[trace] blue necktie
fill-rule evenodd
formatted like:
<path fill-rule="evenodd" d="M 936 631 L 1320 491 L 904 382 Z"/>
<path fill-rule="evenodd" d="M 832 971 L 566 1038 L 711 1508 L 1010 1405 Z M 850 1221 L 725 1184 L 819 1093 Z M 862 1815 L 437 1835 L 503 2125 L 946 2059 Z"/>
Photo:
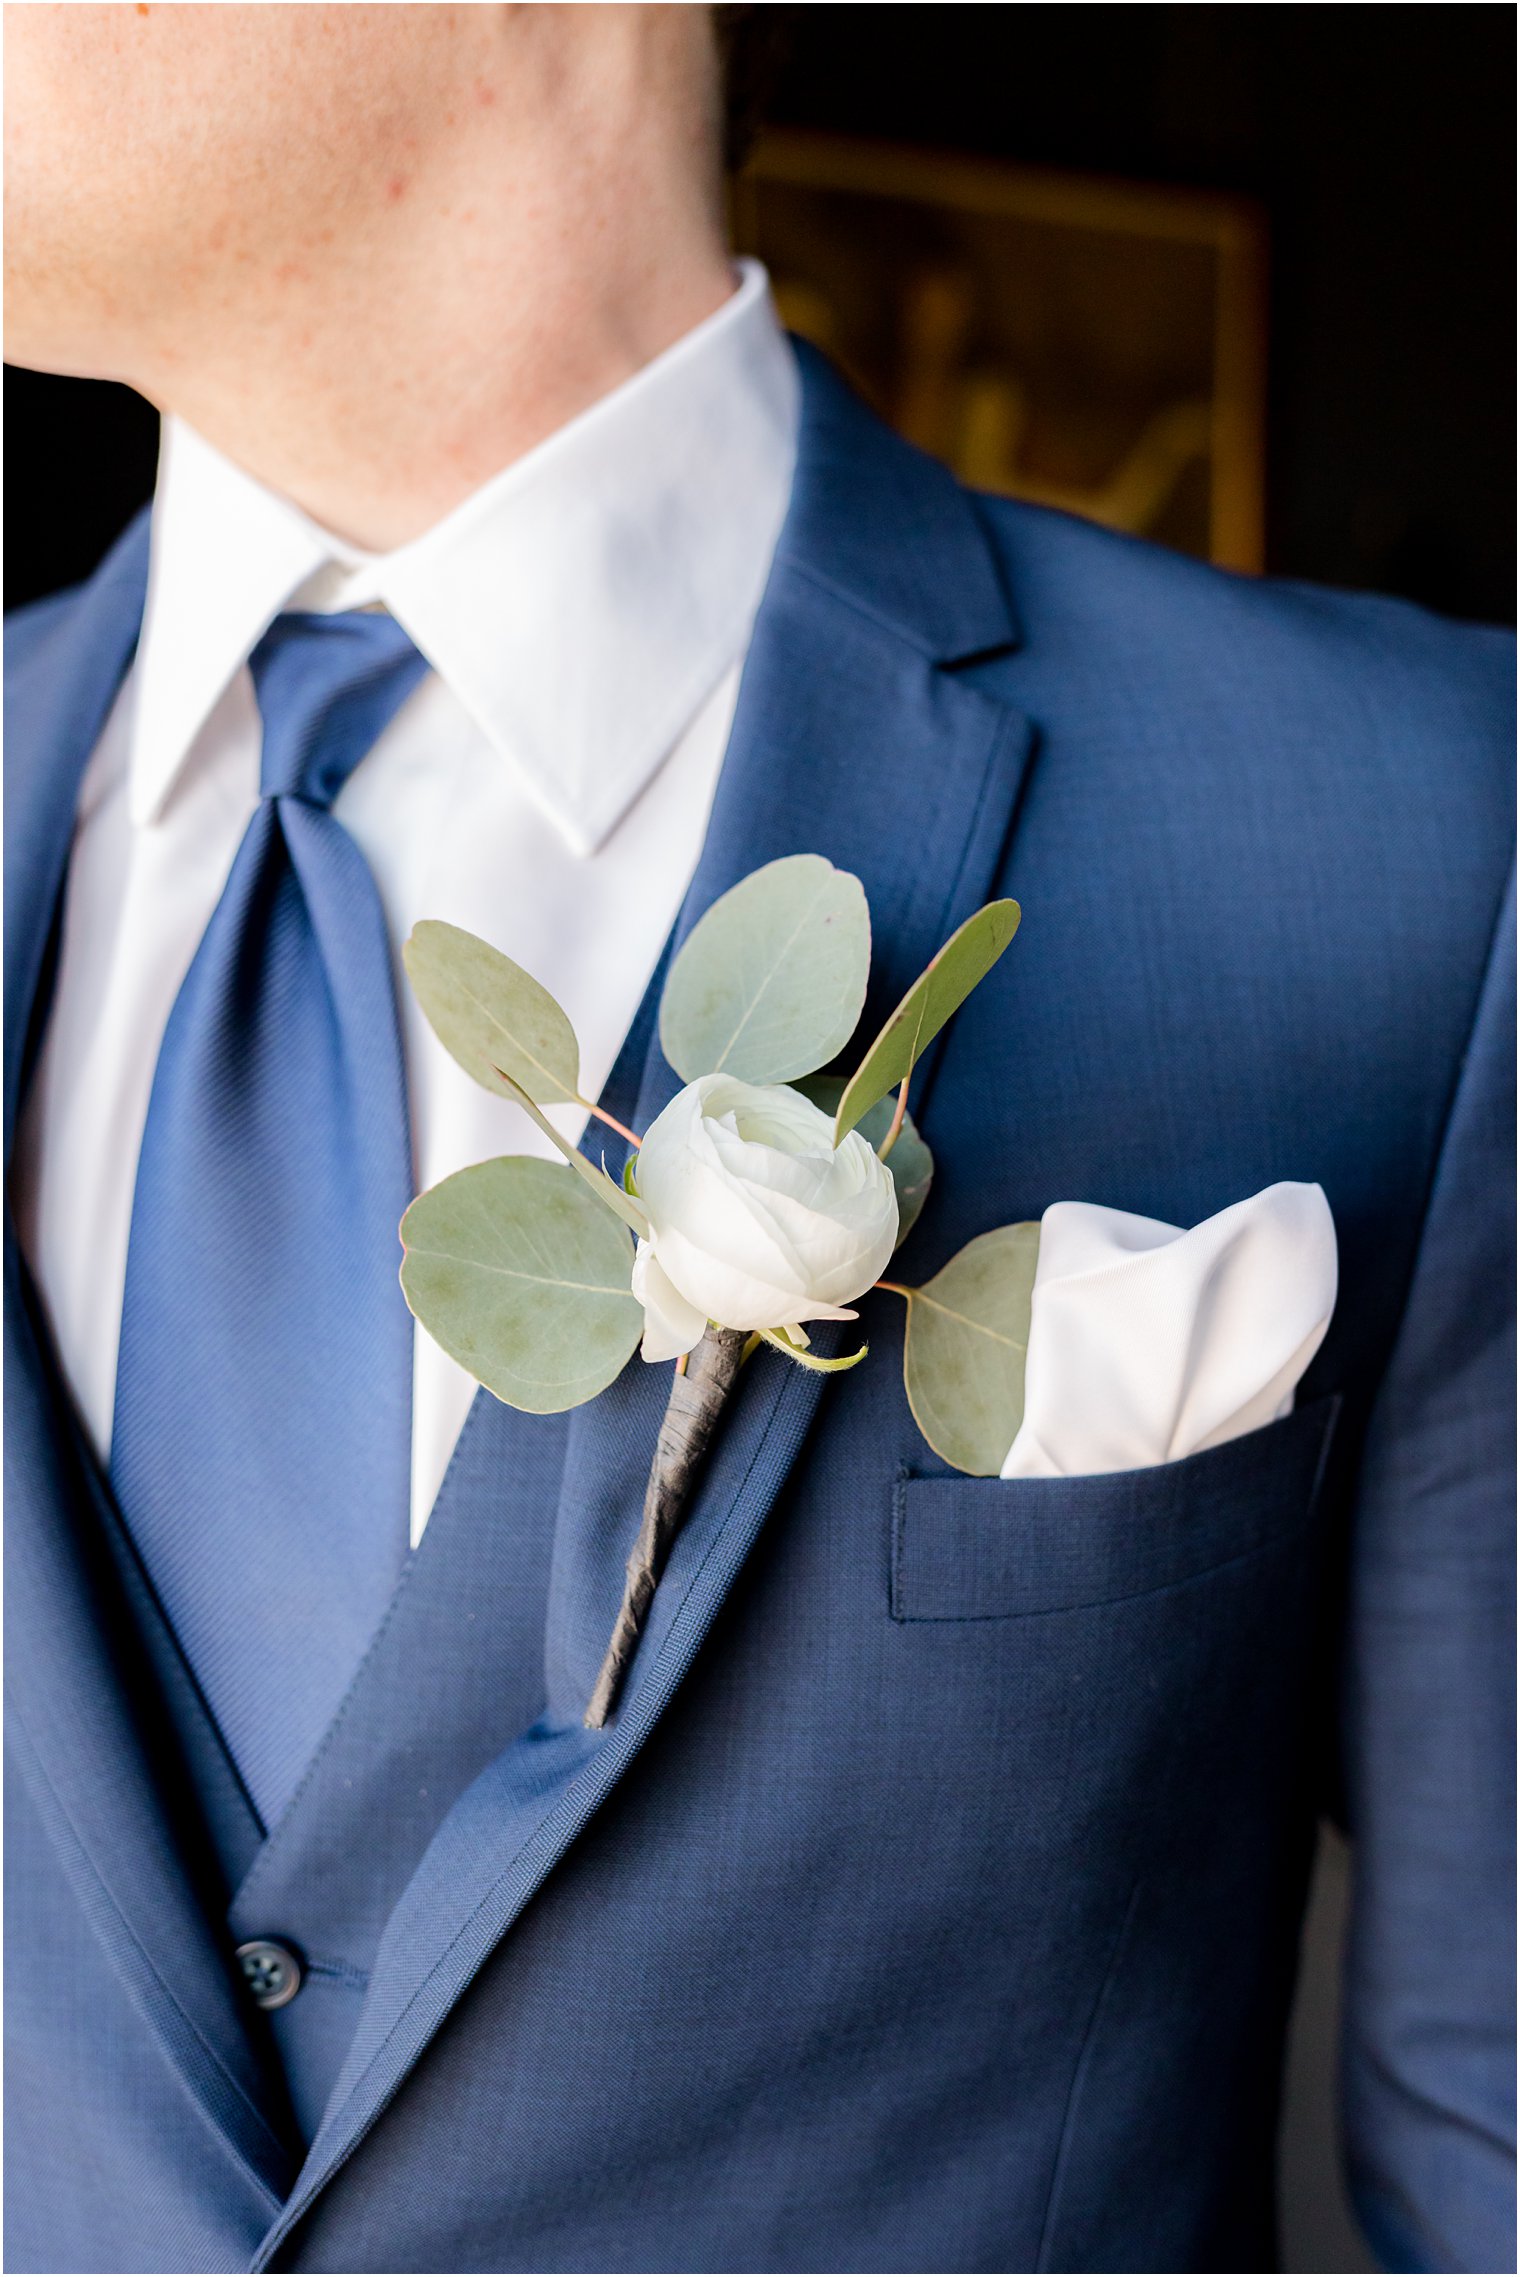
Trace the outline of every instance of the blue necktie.
<path fill-rule="evenodd" d="M 406 1094 L 390 947 L 375 885 L 360 851 L 329 808 L 427 665 L 398 624 L 382 614 L 282 615 L 249 658 L 264 728 L 260 802 L 174 1005 L 157 1062 L 134 1193 L 110 1466 L 120 1508 L 167 1616 L 265 1827 L 277 1819 L 338 1707 L 382 1616 L 408 1551 L 412 1334 L 398 1282 L 397 1224 L 413 1190 Z"/>

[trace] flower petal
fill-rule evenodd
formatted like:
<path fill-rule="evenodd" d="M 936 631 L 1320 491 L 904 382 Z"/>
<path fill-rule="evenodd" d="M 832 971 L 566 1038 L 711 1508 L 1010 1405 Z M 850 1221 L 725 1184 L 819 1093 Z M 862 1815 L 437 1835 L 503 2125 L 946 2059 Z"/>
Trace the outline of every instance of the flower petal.
<path fill-rule="evenodd" d="M 777 1328 L 789 1322 L 854 1317 L 847 1307 L 877 1279 L 895 1243 L 898 1207 L 890 1173 L 856 1132 L 834 1148 L 830 1118 L 787 1086 L 753 1086 L 716 1074 L 687 1085 L 651 1125 L 639 1154 L 639 1198 L 649 1217 L 663 1280 L 690 1310 L 735 1329 Z M 655 1330 L 646 1346 L 663 1350 L 674 1330 Z"/>
<path fill-rule="evenodd" d="M 695 1345 L 706 1328 L 706 1316 L 682 1297 L 660 1265 L 651 1244 L 641 1239 L 638 1243 L 632 1274 L 632 1292 L 645 1309 L 645 1326 L 640 1355 L 647 1362 L 677 1359 Z"/>

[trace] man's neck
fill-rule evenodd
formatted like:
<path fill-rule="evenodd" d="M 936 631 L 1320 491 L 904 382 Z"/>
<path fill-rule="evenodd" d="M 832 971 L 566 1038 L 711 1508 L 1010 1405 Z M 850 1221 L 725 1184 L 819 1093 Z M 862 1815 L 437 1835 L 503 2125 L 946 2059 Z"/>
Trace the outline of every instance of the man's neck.
<path fill-rule="evenodd" d="M 701 166 L 660 132 L 644 130 L 633 103 L 577 138 L 562 116 L 535 136 L 522 118 L 440 141 L 413 174 L 402 158 L 373 210 L 311 230 L 305 252 L 242 263 L 235 295 L 201 312 L 189 337 L 166 338 L 142 371 L 121 374 L 330 531 L 369 551 L 388 551 L 432 526 L 489 478 L 634 374 L 720 306 L 735 287 L 714 199 Z"/>

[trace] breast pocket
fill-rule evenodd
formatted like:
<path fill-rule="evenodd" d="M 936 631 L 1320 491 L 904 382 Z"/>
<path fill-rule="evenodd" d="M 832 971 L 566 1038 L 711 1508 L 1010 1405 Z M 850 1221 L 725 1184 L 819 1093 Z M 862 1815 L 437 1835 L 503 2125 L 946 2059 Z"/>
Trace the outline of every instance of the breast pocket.
<path fill-rule="evenodd" d="M 890 1612 L 901 1623 L 1018 1620 L 1123 1602 L 1179 1586 L 1260 1555 L 1306 1526 L 1312 1514 L 1340 1407 L 1332 1394 L 1268 1426 L 1198 1455 L 1139 1470 L 1085 1477 L 1005 1480 L 905 1475 L 894 1490 Z"/>

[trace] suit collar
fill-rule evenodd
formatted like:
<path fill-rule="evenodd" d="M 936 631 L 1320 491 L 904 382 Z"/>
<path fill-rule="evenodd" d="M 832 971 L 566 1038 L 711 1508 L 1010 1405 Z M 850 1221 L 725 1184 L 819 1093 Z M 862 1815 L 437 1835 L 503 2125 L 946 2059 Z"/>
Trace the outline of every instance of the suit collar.
<path fill-rule="evenodd" d="M 81 592 L 40 604 L 30 623 L 21 619 L 21 648 L 13 662 L 8 641 L 5 695 L 5 995 L 4 1080 L 5 1157 L 8 1166 L 37 1002 L 73 834 L 80 781 L 132 659 L 141 626 L 148 568 L 149 516 L 145 509 L 129 526 Z"/>
<path fill-rule="evenodd" d="M 974 509 L 945 474 L 879 428 L 817 358 L 806 355 L 800 453 L 794 494 L 752 644 L 706 843 L 678 930 L 683 935 L 713 898 L 758 864 L 789 851 L 818 850 L 862 876 L 873 912 L 873 982 L 866 1023 L 888 1010 L 955 925 L 987 896 L 1005 846 L 1030 741 L 1029 723 L 944 666 L 1012 643 L 1016 632 Z M 848 1378 L 832 1385 L 763 1353 L 746 1373 L 667 1569 L 619 1711 L 606 1732 L 588 1734 L 579 1722 L 613 1618 L 669 1374 L 633 1362 L 609 1393 L 572 1416 L 553 1560 L 546 1642 L 547 1713 L 463 1794 L 435 1838 L 386 1930 L 351 2054 L 289 2206 L 263 2244 L 264 2267 L 377 2117 L 495 1946 L 659 1725 L 786 1482 L 822 1397 L 848 1397 Z M 677 1080 L 650 1046 L 635 1119 L 641 1129 L 673 1092 Z M 933 1077 L 932 1054 L 915 1089 L 921 1112 Z"/>
<path fill-rule="evenodd" d="M 863 613 L 933 662 L 948 666 L 1019 645 L 1020 629 L 972 499 L 939 463 L 907 445 L 876 423 L 824 358 L 805 343 L 796 343 L 804 384 L 804 416 L 791 506 L 777 559 Z"/>
<path fill-rule="evenodd" d="M 769 589 L 773 597 L 789 573 L 829 593 L 936 663 L 948 665 L 1018 643 L 1018 628 L 971 502 L 942 468 L 878 428 L 818 353 L 799 343 L 804 412 L 793 489 Z M 133 657 L 143 620 L 149 572 L 150 516 L 146 510 L 133 521 L 80 594 L 43 605 L 44 624 L 7 674 L 5 934 L 5 1112 L 8 1160 L 29 1021 L 70 844 L 79 781 Z M 703 907 L 700 874 L 687 907 Z M 718 869 L 715 852 L 703 861 L 709 876 Z M 735 805 L 734 767 L 725 803 Z"/>

